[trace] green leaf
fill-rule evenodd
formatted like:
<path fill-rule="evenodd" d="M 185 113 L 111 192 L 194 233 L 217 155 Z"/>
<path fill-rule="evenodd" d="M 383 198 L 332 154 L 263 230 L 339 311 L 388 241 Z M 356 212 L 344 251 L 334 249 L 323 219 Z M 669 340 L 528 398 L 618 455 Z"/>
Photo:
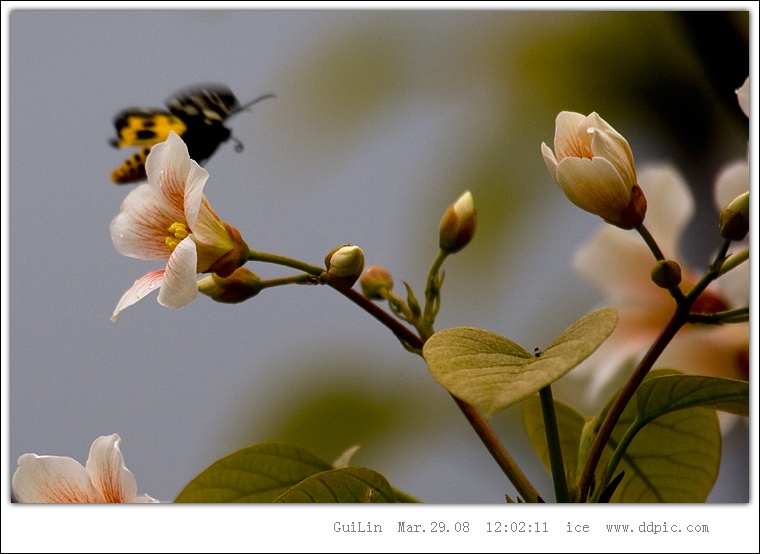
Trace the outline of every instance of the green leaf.
<path fill-rule="evenodd" d="M 358 467 L 349 467 L 322 472 L 305 479 L 277 498 L 274 502 L 283 503 L 393 503 L 397 502 L 393 489 L 385 478 L 380 474 L 370 469 Z"/>
<path fill-rule="evenodd" d="M 697 407 L 670 412 L 647 424 L 636 433 L 614 473 L 625 471 L 625 476 L 612 497 L 610 502 L 704 502 L 716 481 L 720 464 L 721 450 L 721 434 L 716 412 L 711 409 Z M 601 461 L 597 475 L 605 468 L 612 454 L 612 446 L 616 446 L 636 417 L 637 406 L 631 402 L 624 412 L 615 428 Z"/>
<path fill-rule="evenodd" d="M 196 502 L 205 503 L 228 502 L 254 502 L 265 503 L 272 502 L 284 492 L 312 475 L 332 469 L 331 465 L 321 460 L 307 451 L 291 445 L 269 443 L 251 446 L 238 451 L 215 462 L 195 478 L 180 493 L 174 502 Z"/>
<path fill-rule="evenodd" d="M 625 475 L 611 498 L 611 502 L 704 502 L 715 483 L 720 463 L 721 434 L 715 411 L 706 407 L 721 404 L 742 405 L 742 391 L 747 383 L 719 379 L 677 374 L 672 370 L 653 370 L 639 389 L 643 397 L 627 406 L 614 430 L 597 468 L 597 482 L 600 482 L 615 449 L 628 432 L 634 435 L 619 464 L 612 473 L 616 476 L 624 471 Z M 586 460 L 578 460 L 581 442 L 587 425 L 586 418 L 572 408 L 560 402 L 554 401 L 565 468 L 569 483 L 575 483 L 576 468 Z M 550 471 L 550 464 L 539 397 L 535 395 L 527 399 L 522 405 L 523 421 L 528 437 L 545 467 Z M 662 404 L 662 399 L 667 396 L 673 401 L 669 405 Z M 696 387 L 700 382 L 706 385 L 704 394 Z M 659 413 L 656 419 L 637 419 Z"/>
<path fill-rule="evenodd" d="M 679 446 L 685 451 L 695 453 L 701 449 L 702 453 L 691 460 L 689 455 L 681 457 L 677 455 L 671 456 L 671 463 L 675 464 L 673 486 L 678 481 L 682 485 L 665 502 L 691 502 L 704 501 L 714 485 L 720 462 L 720 445 L 721 437 L 715 412 L 704 408 L 714 408 L 740 415 L 748 415 L 749 387 L 748 382 L 711 377 L 681 374 L 673 370 L 654 370 L 638 389 L 635 399 L 626 409 L 611 438 L 611 444 L 621 443 L 625 449 L 624 460 L 637 456 L 643 441 L 652 442 L 651 434 L 659 428 L 669 427 L 667 432 L 661 430 L 657 440 L 668 442 L 667 447 L 672 455 Z M 608 480 L 613 472 L 624 467 L 621 461 L 620 466 L 606 471 L 605 475 Z M 657 466 L 652 471 L 663 472 L 664 461 L 659 458 Z M 620 489 L 624 489 L 632 483 L 624 480 Z M 699 413 L 704 423 L 694 423 Z M 628 429 L 623 432 L 619 427 L 628 424 Z M 653 459 L 647 461 L 647 465 L 655 465 Z M 684 478 L 685 474 L 691 478 L 688 483 Z M 666 438 L 659 437 L 664 433 Z"/>
<path fill-rule="evenodd" d="M 708 408 L 712 402 L 710 394 L 700 395 L 693 387 L 702 377 L 685 375 L 673 369 L 657 369 L 650 372 L 621 416 L 601 457 L 596 474 L 600 487 L 604 487 L 604 478 L 625 470 L 626 475 L 611 499 L 612 502 L 703 502 L 714 485 L 719 467 L 721 451 L 721 435 L 716 413 Z M 617 466 L 610 472 L 607 468 L 620 442 L 624 443 L 625 452 Z M 603 417 L 615 396 L 613 396 L 599 417 Z M 733 385 L 721 389 L 731 393 Z M 662 403 L 667 396 L 674 402 Z M 687 386 L 678 387 L 679 382 Z M 656 382 L 665 379 L 661 384 Z"/>
<path fill-rule="evenodd" d="M 617 322 L 617 311 L 611 307 L 591 313 L 569 327 L 538 357 L 506 338 L 486 330 L 468 327 L 459 327 L 441 330 L 433 335 L 424 345 L 423 355 L 435 379 L 451 393 L 481 409 L 487 417 L 524 399 L 563 376 L 591 354 L 611 333 Z"/>
<path fill-rule="evenodd" d="M 648 422 L 668 412 L 696 406 L 710 407 L 737 415 L 749 417 L 749 382 L 713 377 L 680 374 L 656 377 L 645 381 L 637 391 L 636 398 L 640 419 L 644 422 Z"/>

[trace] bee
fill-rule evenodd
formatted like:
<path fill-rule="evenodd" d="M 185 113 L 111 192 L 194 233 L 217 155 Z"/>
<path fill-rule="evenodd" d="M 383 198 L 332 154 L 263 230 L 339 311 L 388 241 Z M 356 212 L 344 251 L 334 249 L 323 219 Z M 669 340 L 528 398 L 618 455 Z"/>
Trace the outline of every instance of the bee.
<path fill-rule="evenodd" d="M 235 114 L 248 109 L 255 104 L 274 95 L 266 94 L 242 105 L 225 85 L 207 85 L 188 88 L 170 97 L 166 102 L 167 110 L 148 110 L 133 108 L 123 110 L 114 119 L 117 138 L 111 140 L 111 145 L 117 148 L 132 147 L 143 147 L 140 151 L 130 157 L 112 172 L 111 180 L 118 185 L 146 180 L 145 162 L 152 146 L 167 139 L 170 131 L 174 131 L 187 145 L 190 158 L 201 164 L 215 152 L 221 143 L 232 138 L 236 143 L 235 150 L 239 152 L 243 149 L 242 144 L 232 137 L 230 129 L 225 126 L 226 120 Z"/>

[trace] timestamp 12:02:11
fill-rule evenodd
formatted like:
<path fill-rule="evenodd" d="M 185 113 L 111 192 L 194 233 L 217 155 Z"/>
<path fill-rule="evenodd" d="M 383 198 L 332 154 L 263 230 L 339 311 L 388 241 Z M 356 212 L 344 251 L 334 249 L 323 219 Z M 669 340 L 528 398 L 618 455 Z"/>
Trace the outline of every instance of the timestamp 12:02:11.
<path fill-rule="evenodd" d="M 496 533 L 500 532 L 505 533 L 535 533 L 548 532 L 547 522 L 512 522 L 508 523 L 498 522 L 487 522 L 488 527 L 487 532 L 492 533 L 492 532 Z"/>

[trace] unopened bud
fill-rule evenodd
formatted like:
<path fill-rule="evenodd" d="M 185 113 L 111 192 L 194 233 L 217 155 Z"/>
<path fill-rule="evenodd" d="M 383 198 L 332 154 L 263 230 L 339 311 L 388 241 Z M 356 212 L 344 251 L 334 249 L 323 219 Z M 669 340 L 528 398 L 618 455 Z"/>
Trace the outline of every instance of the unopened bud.
<path fill-rule="evenodd" d="M 660 260 L 654 267 L 651 272 L 651 280 L 661 288 L 669 289 L 677 286 L 681 283 L 682 277 L 681 269 L 678 263 L 671 260 Z"/>
<path fill-rule="evenodd" d="M 439 246 L 442 251 L 449 253 L 454 253 L 460 250 L 469 243 L 474 233 L 476 221 L 476 214 L 474 205 L 474 201 L 471 192 L 467 191 L 458 198 L 456 202 L 449 207 L 443 217 L 441 223 L 439 237 Z"/>
<path fill-rule="evenodd" d="M 582 209 L 603 218 L 606 222 L 624 229 L 634 229 L 643 223 L 647 206 L 646 198 L 638 184 L 632 151 L 626 139 L 613 128 L 595 112 L 585 116 L 579 113 L 563 111 L 557 116 L 555 127 L 554 152 L 544 143 L 541 148 L 546 166 L 555 181 L 571 202 Z"/>
<path fill-rule="evenodd" d="M 720 234 L 725 239 L 735 241 L 740 241 L 745 238 L 749 230 L 749 192 L 745 192 L 730 202 L 722 211 L 719 218 Z"/>
<path fill-rule="evenodd" d="M 221 277 L 216 274 L 212 274 L 201 279 L 197 282 L 199 292 L 208 296 L 217 302 L 226 303 L 238 303 L 246 300 L 258 294 L 263 288 L 261 279 L 249 270 L 241 267 L 237 269 L 228 277 Z"/>
<path fill-rule="evenodd" d="M 337 288 L 346 289 L 351 288 L 361 275 L 364 267 L 364 254 L 361 248 L 357 246 L 347 245 L 335 249 L 328 254 L 325 259 L 328 281 Z"/>
<path fill-rule="evenodd" d="M 380 266 L 372 266 L 364 271 L 360 279 L 360 284 L 365 297 L 372 300 L 380 300 L 384 298 L 382 292 L 392 290 L 394 282 L 390 273 L 386 268 Z"/>

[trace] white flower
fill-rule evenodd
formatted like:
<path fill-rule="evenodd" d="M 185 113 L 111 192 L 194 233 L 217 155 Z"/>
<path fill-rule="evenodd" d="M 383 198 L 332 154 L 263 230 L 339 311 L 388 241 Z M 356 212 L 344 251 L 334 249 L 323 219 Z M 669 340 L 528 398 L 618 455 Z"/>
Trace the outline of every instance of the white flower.
<path fill-rule="evenodd" d="M 85 468 L 73 458 L 54 456 L 41 456 L 29 453 L 22 455 L 18 460 L 18 466 L 12 480 L 13 493 L 17 501 L 23 503 L 135 503 L 158 502 L 147 495 L 138 497 L 135 478 L 125 465 L 119 448 L 120 438 L 117 434 L 100 437 L 93 442 Z"/>
<path fill-rule="evenodd" d="M 542 152 L 547 169 L 570 201 L 582 209 L 599 216 L 609 223 L 625 229 L 632 229 L 641 224 L 646 212 L 646 199 L 638 185 L 632 151 L 626 139 L 594 112 L 587 116 L 578 113 L 563 111 L 556 118 L 554 152 L 542 142 Z"/>
<path fill-rule="evenodd" d="M 111 318 L 114 322 L 122 310 L 138 301 L 153 290 L 160 289 L 157 302 L 166 307 L 181 307 L 197 297 L 196 273 L 214 272 L 225 278 L 247 261 L 248 248 L 237 230 L 219 219 L 202 193 L 209 174 L 189 157 L 187 146 L 174 132 L 170 132 L 168 139 L 152 148 L 146 162 L 147 183 L 139 186 L 130 193 L 122 204 L 120 213 L 111 223 L 111 234 L 115 249 L 123 255 L 143 259 L 168 261 L 165 269 L 154 271 L 137 280 L 121 298 Z"/>

